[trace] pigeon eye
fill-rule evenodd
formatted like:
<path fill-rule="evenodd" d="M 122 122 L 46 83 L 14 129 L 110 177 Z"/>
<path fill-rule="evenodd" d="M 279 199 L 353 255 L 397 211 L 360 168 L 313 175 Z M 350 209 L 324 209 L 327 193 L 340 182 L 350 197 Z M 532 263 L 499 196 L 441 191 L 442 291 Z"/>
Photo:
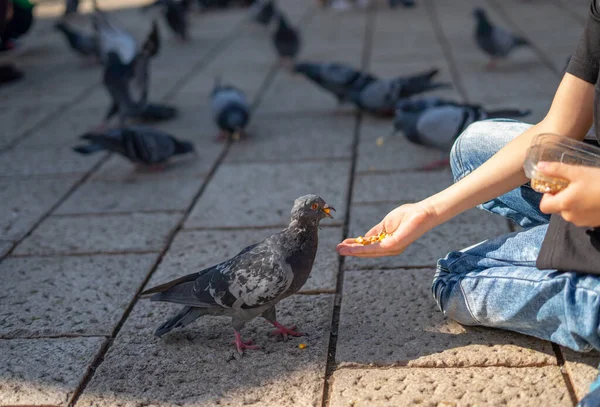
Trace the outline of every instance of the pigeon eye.
<path fill-rule="evenodd" d="M 317 210 L 318 209 L 318 205 L 319 204 L 316 203 L 312 204 L 311 208 L 314 210 Z"/>

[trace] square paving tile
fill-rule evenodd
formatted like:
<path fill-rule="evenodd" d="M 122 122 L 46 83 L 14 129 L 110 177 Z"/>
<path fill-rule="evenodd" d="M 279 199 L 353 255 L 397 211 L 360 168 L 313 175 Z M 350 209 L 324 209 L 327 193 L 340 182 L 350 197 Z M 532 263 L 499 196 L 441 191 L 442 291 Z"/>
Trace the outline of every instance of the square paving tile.
<path fill-rule="evenodd" d="M 84 256 L 41 258 L 6 258 L 0 264 L 0 274 L 4 275 L 3 282 L 4 289 L 0 299 L 3 305 L 0 311 L 0 337 L 6 338 L 69 335 L 110 336 L 117 324 L 156 260 L 157 254 L 141 254 L 143 255 Z"/>
<path fill-rule="evenodd" d="M 277 228 L 271 229 L 215 230 L 206 231 L 200 230 L 182 231 L 178 234 L 151 280 L 150 285 L 157 285 L 176 278 L 199 271 L 223 261 L 235 255 L 248 245 L 262 241 L 268 236 L 281 230 Z M 335 292 L 337 275 L 339 266 L 339 259 L 335 248 L 341 239 L 342 233 L 341 228 L 331 227 L 319 230 L 319 247 L 312 272 L 302 291 L 307 292 Z"/>
<path fill-rule="evenodd" d="M 245 139 L 233 144 L 226 158 L 226 162 L 245 161 L 287 161 L 312 160 L 330 158 L 350 158 L 352 153 L 352 145 L 354 130 L 354 119 L 350 118 L 322 117 L 313 117 L 270 119 L 263 117 L 257 117 L 253 122 L 254 131 Z"/>
<path fill-rule="evenodd" d="M 236 228 L 250 226 L 288 226 L 290 219 L 290 212 L 295 199 L 306 194 L 315 194 L 320 196 L 329 204 L 337 209 L 334 220 L 326 219 L 322 220 L 323 225 L 339 225 L 343 223 L 346 209 L 345 205 L 348 185 L 349 161 L 331 161 L 329 162 L 292 163 L 248 164 L 229 164 L 220 166 L 184 226 L 190 228 L 196 227 L 209 228 L 221 227 Z"/>
<path fill-rule="evenodd" d="M 70 148 L 22 149 L 18 148 L 0 153 L 0 175 L 5 176 L 55 175 L 59 174 L 80 173 L 86 173 L 103 158 L 104 154 L 98 154 L 90 156 L 84 156 L 76 153 Z"/>
<path fill-rule="evenodd" d="M 359 174 L 355 177 L 352 202 L 355 204 L 365 203 L 386 202 L 417 202 L 441 191 L 453 183 L 453 179 L 451 171 L 447 170 L 445 171 L 427 172 L 408 172 Z"/>
<path fill-rule="evenodd" d="M 349 406 L 358 407 L 406 406 L 422 405 L 427 406 L 455 406 L 459 407 L 482 406 L 537 407 L 541 405 L 556 406 L 572 406 L 570 398 L 558 367 L 526 368 L 514 369 L 498 367 L 461 369 L 452 368 L 434 369 L 395 369 L 387 370 L 359 369 L 343 369 L 334 373 L 333 388 L 330 406 L 335 407 Z"/>
<path fill-rule="evenodd" d="M 336 358 L 339 365 L 407 365 L 413 367 L 515 366 L 538 366 L 557 363 L 550 343 L 515 333 L 478 327 L 466 327 L 443 317 L 431 295 L 431 283 L 434 273 L 433 269 L 359 271 L 345 273 Z"/>
<path fill-rule="evenodd" d="M 451 251 L 463 249 L 485 240 L 502 235 L 509 232 L 507 220 L 499 216 L 488 213 L 478 209 L 471 209 L 430 231 L 408 247 L 403 253 L 398 256 L 366 259 L 347 257 L 344 267 L 348 269 L 371 268 L 387 268 L 430 265 L 435 266 L 438 259 L 442 258 Z M 365 234 L 370 228 L 379 223 L 388 212 L 395 208 L 396 204 L 388 203 L 384 204 L 368 204 L 352 206 L 350 220 L 349 237 L 356 237 Z"/>
<path fill-rule="evenodd" d="M 322 395 L 333 302 L 333 295 L 297 295 L 283 301 L 279 307 L 278 317 L 284 325 L 293 323 L 311 335 L 282 342 L 266 336 L 271 329 L 270 325 L 260 318 L 251 321 L 242 332 L 244 339 L 253 339 L 262 349 L 247 352 L 240 358 L 231 343 L 233 333 L 227 318 L 205 317 L 162 338 L 153 337 L 153 330 L 178 309 L 174 304 L 161 304 L 144 301 L 139 302 L 78 402 L 80 406 L 108 407 L 118 404 L 124 407 L 131 407 L 143 404 L 174 404 L 182 406 L 237 406 L 246 405 L 269 406 L 319 406 Z M 297 348 L 300 342 L 308 346 L 304 349 Z"/>
<path fill-rule="evenodd" d="M 36 222 L 64 196 L 78 179 L 73 177 L 65 177 L 52 179 L 36 178 L 22 179 L 0 178 L 0 234 L 3 239 L 18 240 L 24 236 Z"/>
<path fill-rule="evenodd" d="M 74 216 L 76 217 L 52 216 L 45 220 L 35 231 L 16 248 L 15 254 L 22 255 L 41 255 L 95 253 L 113 253 L 139 251 L 161 251 L 167 242 L 168 237 L 183 214 L 159 213 L 134 213 L 124 215 Z"/>
<path fill-rule="evenodd" d="M 84 378 L 88 368 L 106 339 L 90 337 L 83 338 L 40 339 L 32 340 L 19 339 L 11 340 L 0 340 L 0 405 L 41 405 L 68 406 L 74 392 Z"/>
<path fill-rule="evenodd" d="M 7 141 L 18 138 L 21 134 L 33 128 L 48 115 L 55 111 L 56 107 L 52 105 L 44 105 L 36 104 L 32 106 L 11 106 L 3 107 L 0 113 L 0 121 L 3 125 L 2 136 L 0 136 L 0 140 L 5 140 Z"/>
<path fill-rule="evenodd" d="M 593 351 L 589 353 L 579 353 L 562 347 L 563 356 L 564 354 L 566 368 L 569 376 L 573 384 L 576 395 L 579 400 L 585 396 L 589 391 L 590 384 L 595 380 L 599 373 L 598 369 L 600 364 L 600 353 Z"/>
<path fill-rule="evenodd" d="M 58 208 L 57 213 L 62 214 L 100 213 L 172 210 L 185 211 L 191 203 L 193 198 L 200 188 L 204 181 L 203 177 L 199 176 L 195 178 L 161 179 L 144 178 L 140 177 L 120 180 L 89 181 L 79 187 L 75 193 Z"/>

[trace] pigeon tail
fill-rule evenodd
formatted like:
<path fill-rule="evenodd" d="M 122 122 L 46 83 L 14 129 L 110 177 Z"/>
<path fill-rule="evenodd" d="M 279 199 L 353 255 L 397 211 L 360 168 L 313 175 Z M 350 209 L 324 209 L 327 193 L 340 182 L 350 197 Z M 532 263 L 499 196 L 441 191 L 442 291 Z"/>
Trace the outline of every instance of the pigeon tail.
<path fill-rule="evenodd" d="M 204 310 L 200 308 L 185 306 L 187 307 L 182 308 L 180 312 L 168 320 L 160 326 L 159 326 L 155 332 L 155 336 L 160 337 L 164 335 L 172 330 L 176 328 L 184 327 L 191 323 L 204 314 Z"/>
<path fill-rule="evenodd" d="M 78 138 L 89 141 L 91 145 L 97 145 L 102 146 L 102 149 L 108 149 L 114 151 L 119 151 L 121 148 L 121 138 L 117 137 L 112 137 L 105 135 L 101 133 L 96 133 L 91 132 L 83 134 Z"/>
<path fill-rule="evenodd" d="M 497 109 L 499 110 L 487 111 L 487 118 L 491 119 L 502 118 L 521 118 L 527 116 L 531 114 L 531 109 Z"/>
<path fill-rule="evenodd" d="M 103 146 L 99 144 L 89 144 L 87 145 L 82 145 L 73 147 L 73 150 L 78 153 L 85 155 L 93 154 L 93 153 L 104 150 Z"/>

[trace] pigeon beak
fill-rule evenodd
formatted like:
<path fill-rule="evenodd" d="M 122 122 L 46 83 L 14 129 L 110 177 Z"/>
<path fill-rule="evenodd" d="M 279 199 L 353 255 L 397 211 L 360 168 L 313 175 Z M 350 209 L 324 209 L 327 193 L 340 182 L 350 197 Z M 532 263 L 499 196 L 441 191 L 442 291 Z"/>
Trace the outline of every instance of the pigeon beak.
<path fill-rule="evenodd" d="M 333 210 L 334 211 L 336 211 L 335 208 L 331 207 L 326 204 L 325 205 L 322 209 L 322 210 L 326 215 L 328 217 L 333 219 L 333 216 L 329 213 Z"/>

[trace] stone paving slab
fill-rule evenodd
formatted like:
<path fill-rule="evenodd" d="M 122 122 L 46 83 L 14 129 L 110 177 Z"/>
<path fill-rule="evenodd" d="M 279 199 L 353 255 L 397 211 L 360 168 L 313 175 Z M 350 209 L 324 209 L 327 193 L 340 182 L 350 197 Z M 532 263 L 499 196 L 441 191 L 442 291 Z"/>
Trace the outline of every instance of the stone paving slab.
<path fill-rule="evenodd" d="M 57 214 L 111 213 L 116 212 L 162 211 L 185 211 L 205 180 L 201 175 L 194 178 L 182 178 L 174 179 L 170 178 L 156 179 L 149 177 L 141 177 L 118 180 L 99 180 L 89 181 L 84 184 L 57 209 Z"/>
<path fill-rule="evenodd" d="M 349 168 L 349 161 L 329 161 L 331 162 L 250 164 L 223 164 L 217 171 L 185 223 L 185 228 L 234 228 L 255 226 L 259 227 L 276 226 L 288 226 L 290 219 L 290 211 L 296 198 L 310 193 L 319 195 L 329 204 L 337 209 L 334 220 L 328 219 L 323 220 L 323 225 L 339 225 L 343 223 L 346 210 L 345 206 L 348 186 Z"/>
<path fill-rule="evenodd" d="M 38 178 L 18 179 L 0 178 L 0 224 L 0 233 L 3 239 L 14 240 L 19 240 L 29 231 L 32 226 L 64 196 L 78 179 L 74 177 L 63 177 L 59 178 Z"/>
<path fill-rule="evenodd" d="M 2 258 L 5 254 L 9 252 L 12 247 L 14 243 L 10 241 L 8 241 L 0 240 L 0 258 Z"/>
<path fill-rule="evenodd" d="M 507 221 L 503 218 L 477 209 L 471 209 L 427 233 L 411 245 L 400 256 L 368 259 L 356 258 L 351 257 L 347 258 L 344 265 L 345 269 L 378 268 L 392 268 L 401 267 L 435 265 L 438 259 L 444 257 L 448 252 L 468 247 L 487 239 L 502 235 L 509 232 Z M 382 204 L 354 205 L 351 210 L 349 236 L 356 237 L 364 234 L 383 219 L 386 214 L 398 205 L 388 203 Z"/>
<path fill-rule="evenodd" d="M 87 337 L 89 338 L 69 338 L 28 340 L 24 339 L 8 340 L 0 340 L 0 404 L 4 405 L 41 406 L 68 406 L 74 392 L 84 378 L 88 368 L 96 356 L 105 340 L 104 338 Z"/>
<path fill-rule="evenodd" d="M 16 255 L 45 255 L 99 253 L 116 253 L 138 251 L 160 251 L 166 243 L 168 237 L 183 214 L 163 213 L 134 213 L 123 215 L 94 215 L 70 217 L 64 216 L 52 216 L 47 219 L 26 239 L 15 250 Z"/>
<path fill-rule="evenodd" d="M 256 161 L 284 161 L 288 162 L 306 160 L 351 158 L 354 129 L 353 122 L 346 117 L 289 117 L 274 119 L 258 116 L 253 122 L 254 131 L 250 134 L 249 138 L 233 144 L 226 158 L 225 162 Z"/>
<path fill-rule="evenodd" d="M 329 337 L 333 299 L 331 295 L 297 295 L 283 301 L 278 308 L 278 319 L 284 324 L 294 324 L 311 335 L 282 342 L 266 336 L 271 329 L 270 325 L 260 318 L 251 321 L 242 332 L 245 340 L 252 339 L 264 349 L 246 352 L 243 357 L 239 357 L 231 344 L 233 333 L 227 318 L 205 317 L 162 338 L 153 337 L 153 330 L 178 309 L 173 304 L 160 304 L 142 300 L 138 303 L 78 402 L 77 406 L 109 407 L 118 404 L 123 407 L 172 404 L 188 407 L 195 406 L 315 406 L 320 405 Z M 308 344 L 304 350 L 297 347 L 300 343 Z"/>
<path fill-rule="evenodd" d="M 541 405 L 556 406 L 572 406 L 568 392 L 558 368 L 551 367 L 510 369 L 500 367 L 457 369 L 453 368 L 435 369 L 393 369 L 389 370 L 355 369 L 343 369 L 334 373 L 334 383 L 330 407 L 355 407 L 406 406 L 422 405 L 427 406 L 454 406 L 458 407 L 483 406 L 537 407 Z"/>
<path fill-rule="evenodd" d="M 441 191 L 454 183 L 451 171 L 449 169 L 444 171 L 426 172 L 409 172 L 374 174 L 360 174 L 355 176 L 352 202 L 355 204 L 381 202 L 398 202 L 407 201 L 414 202 L 419 201 Z"/>
<path fill-rule="evenodd" d="M 185 275 L 197 272 L 203 269 L 219 263 L 239 253 L 244 247 L 261 241 L 270 235 L 279 232 L 281 228 L 271 229 L 214 230 L 201 230 L 183 231 L 178 234 L 156 272 L 153 274 L 150 285 L 157 285 Z M 302 291 L 307 292 L 335 292 L 336 284 L 336 278 L 339 266 L 339 258 L 335 249 L 342 237 L 342 229 L 335 227 L 328 227 L 319 231 L 319 248 L 312 272 Z"/>
<path fill-rule="evenodd" d="M 600 354 L 595 351 L 588 353 L 581 353 L 570 350 L 563 347 L 562 350 L 565 361 L 565 366 L 574 388 L 577 398 L 580 399 L 584 397 L 589 391 L 590 384 L 595 380 L 598 375 L 598 368 L 600 364 Z"/>
<path fill-rule="evenodd" d="M 70 148 L 57 148 L 55 149 L 19 149 L 6 151 L 0 154 L 0 174 L 5 177 L 12 176 L 53 175 L 79 173 L 86 173 L 103 158 L 104 154 L 98 154 L 91 156 L 84 156 L 76 153 Z"/>
<path fill-rule="evenodd" d="M 0 148 L 2 148 L 15 139 L 19 138 L 21 134 L 35 127 L 40 121 L 44 119 L 55 110 L 55 106 L 49 105 L 34 104 L 30 106 L 10 106 L 2 107 L 0 114 L 0 120 L 3 128 L 0 134 Z"/>
<path fill-rule="evenodd" d="M 414 269 L 412 270 L 358 271 L 345 273 L 336 358 L 338 365 L 345 366 L 372 364 L 377 366 L 396 365 L 415 367 L 532 366 L 557 363 L 550 343 L 515 333 L 478 327 L 467 327 L 445 318 L 439 310 L 431 294 L 431 283 L 435 269 Z"/>
<path fill-rule="evenodd" d="M 157 254 L 142 254 L 144 255 L 84 256 L 44 258 L 6 258 L 0 265 L 0 272 L 3 276 L 3 292 L 0 296 L 0 301 L 3 305 L 0 311 L 0 337 L 5 338 L 72 335 L 101 336 L 110 336 L 137 291 L 156 260 Z"/>

